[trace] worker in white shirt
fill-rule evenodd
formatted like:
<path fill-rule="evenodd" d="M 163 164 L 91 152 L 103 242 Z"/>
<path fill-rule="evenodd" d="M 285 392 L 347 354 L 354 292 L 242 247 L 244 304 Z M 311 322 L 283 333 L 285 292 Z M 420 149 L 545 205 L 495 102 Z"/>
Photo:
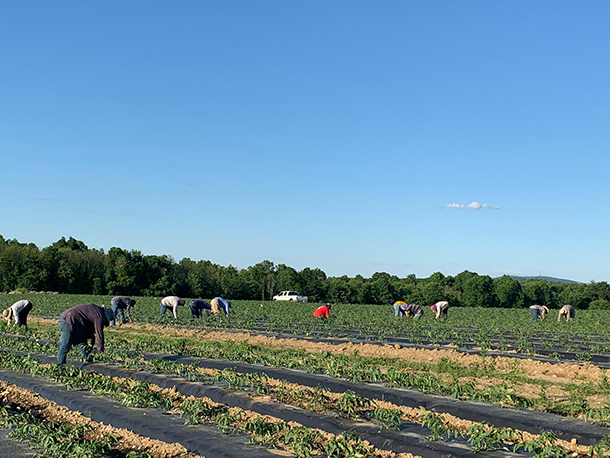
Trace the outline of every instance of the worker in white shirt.
<path fill-rule="evenodd" d="M 174 318 L 178 320 L 177 311 L 177 306 L 184 306 L 185 301 L 176 296 L 167 296 L 161 300 L 160 307 L 160 320 L 164 316 L 166 311 L 171 308 Z"/>
<path fill-rule="evenodd" d="M 442 317 L 445 318 L 447 317 L 447 312 L 449 308 L 449 302 L 447 301 L 440 301 L 430 306 L 430 308 L 435 314 L 435 319 L 438 319 Z"/>
<path fill-rule="evenodd" d="M 17 326 L 27 326 L 27 319 L 29 312 L 33 309 L 33 304 L 28 300 L 20 300 L 2 312 L 2 317 L 6 319 L 9 325 L 12 319 Z"/>

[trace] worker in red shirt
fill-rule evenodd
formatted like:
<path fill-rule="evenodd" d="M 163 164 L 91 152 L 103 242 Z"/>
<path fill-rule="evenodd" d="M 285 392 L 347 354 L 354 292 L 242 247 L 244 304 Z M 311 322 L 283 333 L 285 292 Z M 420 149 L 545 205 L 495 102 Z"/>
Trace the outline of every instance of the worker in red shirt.
<path fill-rule="evenodd" d="M 329 312 L 331 308 L 331 304 L 327 303 L 317 308 L 313 313 L 313 317 L 321 317 L 324 319 L 328 319 L 329 317 Z"/>

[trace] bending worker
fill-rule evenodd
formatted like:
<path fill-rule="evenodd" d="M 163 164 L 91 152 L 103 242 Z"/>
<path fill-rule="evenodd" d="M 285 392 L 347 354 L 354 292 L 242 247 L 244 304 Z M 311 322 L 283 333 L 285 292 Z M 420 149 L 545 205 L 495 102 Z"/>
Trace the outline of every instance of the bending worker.
<path fill-rule="evenodd" d="M 329 313 L 331 308 L 331 304 L 327 303 L 319 307 L 314 311 L 312 316 L 315 317 L 320 317 L 323 319 L 328 319 L 329 317 Z"/>
<path fill-rule="evenodd" d="M 111 308 L 115 315 L 115 319 L 110 322 L 110 326 L 115 326 L 117 313 L 120 319 L 120 325 L 128 322 L 133 323 L 133 318 L 131 317 L 130 310 L 136 303 L 135 299 L 123 296 L 118 296 L 111 299 Z"/>
<path fill-rule="evenodd" d="M 534 318 L 534 322 L 537 322 L 540 317 L 543 321 L 546 321 L 546 316 L 549 312 L 549 310 L 547 306 L 542 305 L 533 305 L 529 307 L 532 313 Z"/>
<path fill-rule="evenodd" d="M 204 309 L 209 317 L 212 313 L 210 311 L 212 307 L 211 304 L 203 300 L 198 299 L 196 300 L 191 300 L 188 305 L 191 312 L 191 318 L 199 318 L 202 316 L 202 312 Z"/>
<path fill-rule="evenodd" d="M 423 315 L 423 309 L 419 306 L 415 304 L 407 304 L 403 301 L 397 301 L 394 305 L 395 316 L 399 316 L 402 317 L 406 316 L 411 317 L 418 319 Z"/>
<path fill-rule="evenodd" d="M 566 304 L 559 310 L 558 317 L 558 321 L 560 321 L 564 320 L 567 322 L 569 321 L 575 317 L 575 310 L 573 306 L 568 304 Z"/>
<path fill-rule="evenodd" d="M 176 296 L 167 296 L 161 300 L 160 307 L 160 319 L 162 319 L 167 309 L 171 309 L 173 313 L 174 318 L 178 320 L 177 313 L 177 307 L 185 305 L 185 301 Z"/>
<path fill-rule="evenodd" d="M 29 312 L 33 309 L 33 304 L 28 300 L 20 300 L 9 307 L 2 312 L 2 317 L 6 319 L 9 325 L 12 318 L 17 326 L 27 326 L 27 319 Z"/>
<path fill-rule="evenodd" d="M 449 302 L 445 301 L 440 301 L 430 306 L 430 308 L 435 314 L 435 319 L 438 319 L 442 317 L 446 318 L 447 316 L 447 312 L 449 308 Z"/>
<path fill-rule="evenodd" d="M 216 316 L 220 314 L 222 309 L 224 312 L 226 317 L 228 317 L 230 312 L 231 302 L 221 297 L 215 297 L 210 303 L 211 307 L 210 311 L 212 315 Z"/>
<path fill-rule="evenodd" d="M 64 311 L 61 315 L 59 320 L 60 342 L 57 358 L 57 364 L 61 366 L 65 364 L 68 352 L 74 345 L 78 346 L 85 361 L 90 362 L 90 353 L 87 344 L 88 340 L 94 340 L 98 353 L 104 352 L 104 335 L 103 328 L 109 325 L 110 321 L 114 320 L 114 312 L 110 309 L 91 304 L 83 304 L 75 306 Z"/>

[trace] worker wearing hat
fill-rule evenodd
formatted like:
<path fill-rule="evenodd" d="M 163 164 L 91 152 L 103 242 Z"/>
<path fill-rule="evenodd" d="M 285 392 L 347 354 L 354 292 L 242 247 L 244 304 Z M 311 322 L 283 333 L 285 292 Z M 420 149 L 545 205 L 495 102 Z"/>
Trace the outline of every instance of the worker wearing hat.
<path fill-rule="evenodd" d="M 33 309 L 33 304 L 28 300 L 20 300 L 9 307 L 2 312 L 2 317 L 7 320 L 7 324 L 10 324 L 11 320 L 14 320 L 15 325 L 20 326 L 27 326 L 27 319 L 29 312 Z"/>
<path fill-rule="evenodd" d="M 442 317 L 446 318 L 447 316 L 447 312 L 449 308 L 449 304 L 448 301 L 440 301 L 430 306 L 431 311 L 435 313 L 435 319 L 438 319 Z"/>
<path fill-rule="evenodd" d="M 547 306 L 541 305 L 533 305 L 528 308 L 532 311 L 532 313 L 534 318 L 534 322 L 537 322 L 540 317 L 543 321 L 546 321 L 546 316 L 549 312 L 549 308 Z"/>

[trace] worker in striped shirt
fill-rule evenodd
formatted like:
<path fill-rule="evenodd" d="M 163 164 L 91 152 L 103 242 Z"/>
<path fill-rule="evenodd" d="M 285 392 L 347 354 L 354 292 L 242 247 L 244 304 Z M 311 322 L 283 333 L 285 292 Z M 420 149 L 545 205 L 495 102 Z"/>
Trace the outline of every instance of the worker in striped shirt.
<path fill-rule="evenodd" d="M 414 304 L 408 304 L 403 301 L 396 301 L 394 305 L 395 316 L 405 317 L 403 316 L 412 317 L 418 319 L 422 317 L 424 312 L 422 308 L 418 305 Z"/>

